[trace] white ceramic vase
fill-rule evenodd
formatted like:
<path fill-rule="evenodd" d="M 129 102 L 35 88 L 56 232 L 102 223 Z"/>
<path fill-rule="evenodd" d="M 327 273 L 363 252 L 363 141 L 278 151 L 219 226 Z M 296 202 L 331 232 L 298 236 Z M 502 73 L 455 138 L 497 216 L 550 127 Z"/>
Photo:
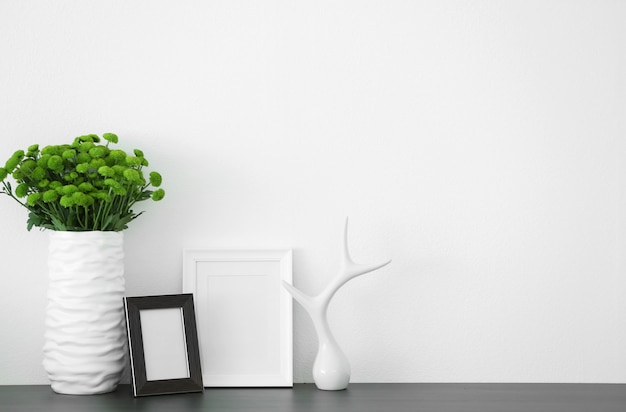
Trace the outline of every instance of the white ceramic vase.
<path fill-rule="evenodd" d="M 327 317 L 327 310 L 331 299 L 320 300 L 318 305 L 309 306 L 308 312 L 313 322 L 318 338 L 318 351 L 313 366 L 312 372 L 315 384 L 321 390 L 341 390 L 346 389 L 349 383 L 351 372 L 350 363 L 335 339 L 330 329 Z"/>
<path fill-rule="evenodd" d="M 345 390 L 349 384 L 351 371 L 349 361 L 337 343 L 330 329 L 327 317 L 328 306 L 339 288 L 351 279 L 386 266 L 391 260 L 374 264 L 358 264 L 351 259 L 348 247 L 347 235 L 348 227 L 348 221 L 346 218 L 343 234 L 343 243 L 341 267 L 336 275 L 321 293 L 315 296 L 308 296 L 290 284 L 283 282 L 284 287 L 307 312 L 313 322 L 318 338 L 318 351 L 313 366 L 313 378 L 318 390 Z"/>
<path fill-rule="evenodd" d="M 126 344 L 123 307 L 123 298 L 125 291 L 123 239 L 123 232 L 72 232 L 52 231 L 50 236 L 48 266 L 49 271 L 48 303 L 45 320 L 44 368 L 48 375 L 53 390 L 58 393 L 81 395 L 106 393 L 117 389 L 126 364 Z"/>

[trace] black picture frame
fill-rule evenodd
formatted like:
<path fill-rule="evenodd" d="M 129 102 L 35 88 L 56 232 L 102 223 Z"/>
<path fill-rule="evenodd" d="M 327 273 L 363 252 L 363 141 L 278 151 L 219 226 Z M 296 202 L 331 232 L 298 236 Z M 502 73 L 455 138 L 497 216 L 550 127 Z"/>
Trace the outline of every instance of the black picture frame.
<path fill-rule="evenodd" d="M 193 294 L 177 294 L 175 295 L 143 296 L 137 297 L 124 297 L 124 306 L 126 319 L 131 371 L 132 389 L 134 397 L 199 392 L 204 390 L 203 385 L 195 313 L 194 309 Z M 187 376 L 182 378 L 177 375 L 171 378 L 162 376 L 157 379 L 149 380 L 146 369 L 146 354 L 144 350 L 146 342 L 142 330 L 142 311 L 149 311 L 155 309 L 175 309 L 180 307 L 182 315 L 182 325 L 180 338 L 180 344 L 186 353 L 187 369 Z M 152 316 L 160 312 L 150 312 Z M 173 336 L 168 336 L 171 340 Z"/>

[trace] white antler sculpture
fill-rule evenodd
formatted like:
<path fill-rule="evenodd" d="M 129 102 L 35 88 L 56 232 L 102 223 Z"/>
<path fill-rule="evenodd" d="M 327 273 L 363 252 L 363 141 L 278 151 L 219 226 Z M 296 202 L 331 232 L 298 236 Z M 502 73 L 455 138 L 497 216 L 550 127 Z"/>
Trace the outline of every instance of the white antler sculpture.
<path fill-rule="evenodd" d="M 346 219 L 343 236 L 343 246 L 342 261 L 340 269 L 336 276 L 322 292 L 315 296 L 309 296 L 284 281 L 284 286 L 297 302 L 307 311 L 313 322 L 318 338 L 318 352 L 313 367 L 313 377 L 318 388 L 324 390 L 342 390 L 348 386 L 350 378 L 350 365 L 345 355 L 340 348 L 330 330 L 327 318 L 327 312 L 330 301 L 340 287 L 351 279 L 386 266 L 391 260 L 381 263 L 368 265 L 355 263 L 350 256 L 347 239 L 348 219 Z"/>

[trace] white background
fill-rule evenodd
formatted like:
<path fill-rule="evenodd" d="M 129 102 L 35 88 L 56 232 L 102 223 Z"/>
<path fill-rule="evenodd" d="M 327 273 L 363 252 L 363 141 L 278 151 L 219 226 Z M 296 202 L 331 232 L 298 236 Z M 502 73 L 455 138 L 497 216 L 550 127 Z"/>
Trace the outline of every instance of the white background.
<path fill-rule="evenodd" d="M 330 307 L 330 323 L 351 362 L 354 382 L 626 382 L 626 197 L 626 87 L 626 4 L 622 1 L 438 1 L 291 0 L 133 1 L 1 0 L 0 7 L 0 164 L 20 147 L 69 142 L 79 134 L 115 132 L 123 149 L 142 148 L 154 169 L 162 173 L 167 196 L 160 204 L 145 202 L 145 213 L 125 232 L 127 294 L 132 296 L 181 292 L 183 248 L 294 248 L 294 284 L 309 294 L 320 290 L 337 271 L 343 218 L 349 214 L 351 248 L 355 261 L 369 262 L 392 258 L 393 264 L 346 284 Z M 26 213 L 7 198 L 0 199 L 0 384 L 47 384 L 41 362 L 46 287 L 47 233 L 25 230 Z M 295 382 L 309 382 L 317 342 L 307 314 L 295 304 Z"/>

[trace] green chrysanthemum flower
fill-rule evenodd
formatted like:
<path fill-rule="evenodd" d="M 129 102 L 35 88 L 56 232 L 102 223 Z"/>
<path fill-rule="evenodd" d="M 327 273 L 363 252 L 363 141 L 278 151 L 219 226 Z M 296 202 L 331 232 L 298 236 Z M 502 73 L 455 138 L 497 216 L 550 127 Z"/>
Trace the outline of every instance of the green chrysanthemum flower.
<path fill-rule="evenodd" d="M 26 176 L 24 174 L 21 170 L 17 169 L 15 170 L 14 170 L 12 174 L 13 178 L 17 181 L 21 181 L 24 180 Z"/>
<path fill-rule="evenodd" d="M 107 147 L 103 146 L 95 146 L 89 150 L 89 155 L 93 158 L 102 158 L 106 157 L 109 153 L 109 149 Z"/>
<path fill-rule="evenodd" d="M 70 207 L 74 206 L 74 201 L 72 195 L 64 195 L 60 197 L 59 203 L 60 205 L 66 208 L 70 208 Z"/>
<path fill-rule="evenodd" d="M 8 159 L 5 164 L 5 168 L 9 173 L 13 172 L 19 163 L 19 159 L 12 157 Z"/>
<path fill-rule="evenodd" d="M 76 165 L 76 171 L 79 173 L 85 174 L 89 172 L 90 168 L 90 165 L 87 163 L 81 163 Z"/>
<path fill-rule="evenodd" d="M 45 178 L 46 176 L 46 169 L 45 169 L 42 167 L 37 166 L 33 172 L 31 176 L 34 180 L 41 180 Z"/>
<path fill-rule="evenodd" d="M 62 194 L 65 195 L 71 195 L 79 190 L 77 186 L 73 185 L 64 185 L 62 189 Z"/>
<path fill-rule="evenodd" d="M 121 150 L 111 150 L 109 154 L 109 157 L 113 159 L 114 164 L 121 164 L 125 163 L 125 162 L 127 155 L 125 151 Z"/>
<path fill-rule="evenodd" d="M 123 174 L 125 179 L 126 179 L 131 182 L 135 183 L 139 183 L 141 179 L 139 174 L 137 170 L 131 169 L 130 168 L 125 170 Z"/>
<path fill-rule="evenodd" d="M 112 167 L 106 166 L 100 166 L 102 167 L 98 168 L 98 174 L 105 177 L 114 177 L 115 175 L 115 171 Z"/>
<path fill-rule="evenodd" d="M 90 194 L 90 195 L 96 199 L 101 200 L 105 202 L 109 202 L 112 200 L 111 199 L 108 193 L 104 191 L 98 191 Z"/>
<path fill-rule="evenodd" d="M 142 159 L 138 157 L 131 156 L 127 156 L 126 158 L 126 162 L 129 166 L 133 166 L 138 167 L 142 165 Z"/>
<path fill-rule="evenodd" d="M 62 152 L 62 157 L 65 159 L 72 159 L 76 157 L 76 150 L 72 149 L 68 149 Z"/>
<path fill-rule="evenodd" d="M 51 145 L 44 147 L 41 151 L 42 156 L 45 155 L 50 155 L 48 156 L 56 155 L 58 154 L 58 150 L 57 146 L 52 146 Z"/>
<path fill-rule="evenodd" d="M 139 178 L 136 182 L 137 185 L 142 186 L 146 185 L 146 180 L 142 171 L 141 170 L 137 170 L 138 174 L 139 174 Z"/>
<path fill-rule="evenodd" d="M 165 195 L 165 191 L 162 189 L 158 189 L 152 193 L 152 198 L 154 201 L 159 201 L 163 199 Z"/>
<path fill-rule="evenodd" d="M 53 170 L 51 171 L 59 172 L 63 170 L 64 166 L 62 157 L 58 155 L 52 155 L 49 160 L 47 165 L 48 169 Z"/>
<path fill-rule="evenodd" d="M 29 185 L 25 183 L 21 183 L 23 184 L 19 184 L 15 189 L 15 194 L 18 198 L 22 198 L 27 196 L 29 189 Z"/>
<path fill-rule="evenodd" d="M 24 160 L 20 167 L 21 171 L 27 175 L 30 175 L 37 166 L 37 162 L 36 161 L 31 159 Z"/>
<path fill-rule="evenodd" d="M 78 185 L 78 189 L 83 193 L 87 193 L 91 192 L 95 189 L 93 185 L 91 183 L 87 182 L 84 182 Z"/>
<path fill-rule="evenodd" d="M 76 137 L 71 144 L 50 145 L 40 149 L 38 144 L 30 145 L 27 151 L 17 150 L 0 170 L 0 181 L 4 181 L 10 174 L 17 183 L 14 189 L 6 181 L 4 191 L 9 195 L 27 200 L 24 204 L 29 211 L 28 230 L 35 226 L 74 231 L 97 230 L 124 230 L 129 222 L 140 214 L 132 211 L 135 203 L 151 198 L 156 201 L 163 199 L 165 194 L 164 189 L 148 190 L 149 185 L 156 187 L 162 184 L 162 176 L 156 172 L 151 173 L 148 183 L 143 171 L 149 165 L 142 150 L 134 149 L 131 155 L 122 150 L 109 150 L 110 143 L 118 143 L 118 136 L 112 133 L 105 133 L 101 139 L 107 144 L 101 145 L 99 135 L 91 134 Z M 61 211 L 58 206 L 67 209 Z"/>
<path fill-rule="evenodd" d="M 102 136 L 103 138 L 109 142 L 114 143 L 118 143 L 118 136 L 112 133 L 104 133 Z"/>
<path fill-rule="evenodd" d="M 94 158 L 96 159 L 92 159 L 90 163 L 91 168 L 98 170 L 100 167 L 106 166 L 106 163 L 104 159 L 98 158 Z"/>
<path fill-rule="evenodd" d="M 68 182 L 75 182 L 77 179 L 79 175 L 78 174 L 76 171 L 73 171 L 69 173 L 65 175 L 64 174 L 64 179 Z"/>
<path fill-rule="evenodd" d="M 44 154 L 46 155 L 42 155 L 37 161 L 37 164 L 38 166 L 43 168 L 47 168 L 48 162 L 50 159 L 52 155 L 48 154 Z"/>
<path fill-rule="evenodd" d="M 54 190 L 47 190 L 47 191 L 43 193 L 43 200 L 45 203 L 49 203 L 57 201 L 59 197 L 59 194 Z"/>
<path fill-rule="evenodd" d="M 29 206 L 34 207 L 41 198 L 41 193 L 37 192 L 28 195 L 27 202 Z"/>
<path fill-rule="evenodd" d="M 76 206 L 88 207 L 94 204 L 94 198 L 91 196 L 87 194 L 80 192 L 76 192 L 72 194 L 72 200 Z"/>
<path fill-rule="evenodd" d="M 116 194 L 126 194 L 126 191 L 120 183 L 114 179 L 109 178 L 104 180 L 104 184 L 110 188 Z"/>
<path fill-rule="evenodd" d="M 150 182 L 154 187 L 158 187 L 161 185 L 162 181 L 162 177 L 158 172 L 154 171 L 150 173 Z"/>
<path fill-rule="evenodd" d="M 52 189 L 59 189 L 63 187 L 63 183 L 62 183 L 58 181 L 52 181 L 51 183 L 50 181 L 49 188 Z"/>
<path fill-rule="evenodd" d="M 92 159 L 89 153 L 83 152 L 78 152 L 76 156 L 76 162 L 80 164 L 81 163 L 87 163 L 91 162 Z"/>
<path fill-rule="evenodd" d="M 46 177 L 46 173 L 47 174 L 45 169 L 39 166 L 36 166 L 32 173 L 32 178 L 35 180 L 42 180 Z"/>
<path fill-rule="evenodd" d="M 100 142 L 100 139 L 98 135 L 94 134 L 90 134 L 86 135 L 83 135 L 76 138 L 75 141 L 77 140 L 80 142 L 93 142 L 97 143 Z"/>
<path fill-rule="evenodd" d="M 95 145 L 94 143 L 90 141 L 88 141 L 81 143 L 78 147 L 78 151 L 82 153 L 88 153 Z"/>
<path fill-rule="evenodd" d="M 24 157 L 24 151 L 22 150 L 18 150 L 12 155 L 10 159 L 8 159 L 5 165 L 5 169 L 10 173 L 14 171 L 16 167 L 17 167 Z"/>
<path fill-rule="evenodd" d="M 116 175 L 121 177 L 128 168 L 128 166 L 119 165 L 115 165 L 111 167 L 115 172 Z"/>

